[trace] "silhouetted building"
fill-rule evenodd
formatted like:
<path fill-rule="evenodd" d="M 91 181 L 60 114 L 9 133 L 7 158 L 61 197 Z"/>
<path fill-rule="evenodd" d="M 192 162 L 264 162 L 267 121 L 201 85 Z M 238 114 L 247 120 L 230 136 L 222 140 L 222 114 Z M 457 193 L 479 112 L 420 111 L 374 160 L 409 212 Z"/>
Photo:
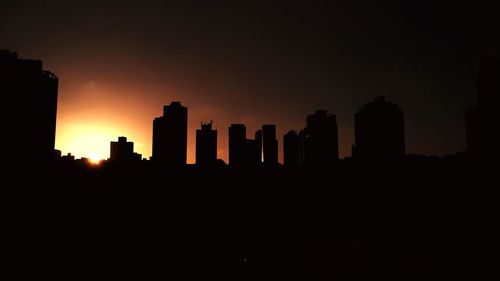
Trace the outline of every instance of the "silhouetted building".
<path fill-rule="evenodd" d="M 212 130 L 212 122 L 208 123 L 201 123 L 201 129 L 196 129 L 196 164 L 201 165 L 215 165 L 217 158 L 217 130 Z"/>
<path fill-rule="evenodd" d="M 263 131 L 261 130 L 257 130 L 255 133 L 255 142 L 256 144 L 259 148 L 259 163 L 262 163 L 263 161 L 264 156 L 263 155 Z"/>
<path fill-rule="evenodd" d="M 256 166 L 262 163 L 262 146 L 260 141 L 259 143 L 259 140 L 252 139 L 248 139 L 245 141 L 244 154 L 244 164 L 248 166 Z"/>
<path fill-rule="evenodd" d="M 246 129 L 245 125 L 241 124 L 231 124 L 228 131 L 229 139 L 229 164 L 235 166 L 244 164 L 245 153 L 246 133 Z"/>
<path fill-rule="evenodd" d="M 257 130 L 256 135 L 257 139 L 246 139 L 246 129 L 245 125 L 241 124 L 232 124 L 229 128 L 229 164 L 232 166 L 255 166 L 261 163 L 262 155 L 262 142 L 259 137 L 261 134 Z"/>
<path fill-rule="evenodd" d="M 134 143 L 132 142 L 128 142 L 126 137 L 121 136 L 123 137 L 119 137 L 117 142 L 113 142 L 113 140 L 110 144 L 110 160 L 115 161 L 127 161 L 134 160 L 138 157 L 134 154 Z"/>
<path fill-rule="evenodd" d="M 498 155 L 499 153 L 498 123 L 496 120 L 498 119 L 496 109 L 498 107 L 500 94 L 500 59 L 490 57 L 481 61 L 479 68 L 477 79 L 477 87 L 478 107 L 469 109 L 466 114 L 466 124 L 467 150 L 471 155 L 484 157 L 490 155 Z"/>
<path fill-rule="evenodd" d="M 314 114 L 307 116 L 307 125 L 303 132 L 302 140 L 303 144 L 302 152 L 303 154 L 301 157 L 304 165 L 326 165 L 331 164 L 337 160 L 339 155 L 338 144 L 338 127 L 336 121 L 336 116 L 332 114 L 328 114 L 327 110 L 317 110 Z"/>
<path fill-rule="evenodd" d="M 481 110 L 485 110 L 489 112 L 493 112 L 498 106 L 500 97 L 500 58 L 489 57 L 482 60 L 480 64 L 477 79 L 478 106 Z"/>
<path fill-rule="evenodd" d="M 353 158 L 370 159 L 396 159 L 405 155 L 404 113 L 396 104 L 386 101 L 385 97 L 378 97 L 373 101 L 363 106 L 355 115 L 355 145 L 353 151 Z"/>
<path fill-rule="evenodd" d="M 299 165 L 304 165 L 305 163 L 305 148 L 306 138 L 306 134 L 304 129 L 303 129 L 298 132 L 299 141 Z"/>
<path fill-rule="evenodd" d="M 481 145 L 479 132 L 480 128 L 480 117 L 478 108 L 469 108 L 466 113 L 466 143 L 467 151 L 474 154 L 478 154 L 480 150 Z"/>
<path fill-rule="evenodd" d="M 12 158 L 25 159 L 29 158 L 36 159 L 41 159 L 47 161 L 54 159 L 54 153 L 56 121 L 58 90 L 58 79 L 53 73 L 43 70 L 43 65 L 41 60 L 31 60 L 19 59 L 17 53 L 12 52 L 5 50 L 0 50 L 0 89 L 5 106 L 18 108 L 20 114 L 17 114 L 10 119 L 4 132 L 8 132 L 8 137 L 4 138 L 7 143 L 5 145 L 12 154 Z"/>
<path fill-rule="evenodd" d="M 300 139 L 299 134 L 295 131 L 292 130 L 285 134 L 283 138 L 283 145 L 284 161 L 284 165 L 287 166 L 298 166 L 300 162 L 300 156 L 299 158 L 300 152 Z"/>
<path fill-rule="evenodd" d="M 153 151 L 152 159 L 155 161 L 174 166 L 181 166 L 186 164 L 187 160 L 187 132 L 188 116 L 187 107 L 182 106 L 180 102 L 173 102 L 169 105 L 164 106 L 163 115 L 164 116 L 155 118 L 153 124 Z"/>
<path fill-rule="evenodd" d="M 75 160 L 75 156 L 70 153 L 66 154 L 68 155 L 63 155 L 61 158 L 62 160 L 67 161 L 73 161 Z"/>
<path fill-rule="evenodd" d="M 60 159 L 62 157 L 62 153 L 61 150 L 54 150 L 54 155 L 55 159 Z"/>
<path fill-rule="evenodd" d="M 276 138 L 276 125 L 262 125 L 262 133 L 263 163 L 266 165 L 278 165 L 278 142 Z"/>

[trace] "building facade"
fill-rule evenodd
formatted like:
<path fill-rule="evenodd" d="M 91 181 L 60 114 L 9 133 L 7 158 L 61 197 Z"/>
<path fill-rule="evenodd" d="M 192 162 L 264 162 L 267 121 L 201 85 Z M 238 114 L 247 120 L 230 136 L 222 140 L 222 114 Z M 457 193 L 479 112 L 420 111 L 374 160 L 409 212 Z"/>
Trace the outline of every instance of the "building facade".
<path fill-rule="evenodd" d="M 303 146 L 302 151 L 303 155 L 301 157 L 303 165 L 316 166 L 326 166 L 334 163 L 339 158 L 338 137 L 338 127 L 336 121 L 336 115 L 327 113 L 327 110 L 319 110 L 307 117 L 306 126 L 303 131 L 301 140 Z"/>
<path fill-rule="evenodd" d="M 355 144 L 353 150 L 353 157 L 360 159 L 396 159 L 405 156 L 405 141 L 404 118 L 404 114 L 400 107 L 392 102 L 386 101 L 385 97 L 377 97 L 375 100 L 363 106 L 355 115 Z"/>
<path fill-rule="evenodd" d="M 196 129 L 196 164 L 201 165 L 214 165 L 217 160 L 217 130 L 212 129 L 212 122 L 207 123 L 201 123 L 201 129 Z"/>
<path fill-rule="evenodd" d="M 278 164 L 278 142 L 276 138 L 276 125 L 262 125 L 262 151 L 263 149 L 262 158 L 262 162 L 266 165 L 270 165 L 270 166 Z"/>
<path fill-rule="evenodd" d="M 283 153 L 284 163 L 282 163 L 286 166 L 299 166 L 300 160 L 300 139 L 299 134 L 295 131 L 292 130 L 285 134 L 283 138 Z"/>
<path fill-rule="evenodd" d="M 152 160 L 156 162 L 160 162 L 164 164 L 176 166 L 181 166 L 187 164 L 187 140 L 188 112 L 187 107 L 182 106 L 180 102 L 173 102 L 169 105 L 165 105 L 163 111 L 163 116 L 155 118 L 153 122 L 153 137 Z"/>
<path fill-rule="evenodd" d="M 134 152 L 134 143 L 132 142 L 127 141 L 126 137 L 122 136 L 118 138 L 118 141 L 114 142 L 112 141 L 110 144 L 110 160 L 113 161 L 127 161 L 134 160 L 135 157 Z"/>
<path fill-rule="evenodd" d="M 49 161 L 54 159 L 58 89 L 58 77 L 54 74 L 43 69 L 43 64 L 41 60 L 33 60 L 19 59 L 17 53 L 6 50 L 0 50 L 0 92 L 8 105 L 18 107 L 20 110 L 18 114 L 6 123 L 6 133 L 8 133 L 7 146 L 10 154 L 9 158 L 20 158 L 27 159 L 29 158 L 44 161 Z"/>

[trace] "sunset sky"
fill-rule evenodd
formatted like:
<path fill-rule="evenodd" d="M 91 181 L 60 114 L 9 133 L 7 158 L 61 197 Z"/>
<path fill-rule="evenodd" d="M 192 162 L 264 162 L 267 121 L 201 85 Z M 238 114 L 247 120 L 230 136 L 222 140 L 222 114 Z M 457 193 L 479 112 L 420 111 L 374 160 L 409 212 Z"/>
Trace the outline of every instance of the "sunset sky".
<path fill-rule="evenodd" d="M 55 73 L 60 78 L 56 148 L 79 157 L 95 154 L 103 158 L 109 157 L 109 142 L 122 135 L 134 142 L 136 151 L 148 158 L 151 154 L 152 124 L 154 117 L 161 115 L 163 105 L 178 100 L 189 109 L 188 163 L 194 162 L 195 132 L 201 121 L 213 121 L 219 135 L 219 158 L 227 160 L 227 128 L 232 123 L 244 123 L 251 138 L 261 124 L 277 124 L 281 158 L 282 135 L 291 129 L 301 129 L 305 124 L 305 117 L 317 109 L 327 109 L 338 116 L 341 157 L 349 156 L 353 140 L 353 115 L 360 106 L 379 95 L 384 95 L 405 110 L 407 152 L 439 155 L 455 153 L 465 149 L 464 110 L 475 103 L 475 74 L 480 57 L 487 55 L 499 55 L 498 32 L 494 30 L 497 12 L 493 7 L 456 4 L 452 6 L 430 1 L 369 1 L 305 1 L 295 4 L 290 1 L 128 1 L 30 1 L 18 0 L 0 2 L 0 48 L 18 52 L 21 58 L 43 59 L 45 68 Z"/>

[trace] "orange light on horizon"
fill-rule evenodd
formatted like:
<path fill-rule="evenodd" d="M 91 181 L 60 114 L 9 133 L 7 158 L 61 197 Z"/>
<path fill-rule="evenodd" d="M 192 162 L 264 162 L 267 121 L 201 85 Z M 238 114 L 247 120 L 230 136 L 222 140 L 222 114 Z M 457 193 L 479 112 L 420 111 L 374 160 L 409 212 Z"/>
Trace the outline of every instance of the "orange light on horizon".
<path fill-rule="evenodd" d="M 90 164 L 95 165 L 99 165 L 103 159 L 96 153 L 92 153 L 94 152 L 90 153 L 89 158 L 88 156 L 89 162 Z"/>
<path fill-rule="evenodd" d="M 109 158 L 110 150 L 110 142 L 115 141 L 120 136 L 126 136 L 131 141 L 136 137 L 131 133 L 112 124 L 106 124 L 95 121 L 82 122 L 80 123 L 66 122 L 62 123 L 58 129 L 56 141 L 56 148 L 61 150 L 65 154 L 69 152 L 77 157 L 87 157 L 92 164 L 98 164 L 102 160 Z M 135 151 L 144 155 L 148 155 L 143 150 L 143 145 L 136 142 L 134 146 Z"/>

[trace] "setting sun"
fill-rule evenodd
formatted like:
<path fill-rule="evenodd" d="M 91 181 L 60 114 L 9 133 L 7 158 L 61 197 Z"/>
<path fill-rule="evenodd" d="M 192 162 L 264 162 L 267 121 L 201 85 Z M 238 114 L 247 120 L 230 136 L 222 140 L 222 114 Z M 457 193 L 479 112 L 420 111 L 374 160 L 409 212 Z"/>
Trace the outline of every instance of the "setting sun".
<path fill-rule="evenodd" d="M 90 152 L 89 159 L 88 157 L 90 163 L 94 165 L 99 165 L 100 163 L 103 159 L 96 153 L 92 152 L 91 154 Z"/>
<path fill-rule="evenodd" d="M 109 158 L 110 150 L 110 142 L 115 141 L 120 136 L 126 136 L 133 140 L 140 139 L 135 137 L 138 134 L 130 130 L 120 128 L 115 122 L 101 122 L 87 118 L 80 122 L 71 121 L 66 123 L 60 122 L 57 133 L 56 146 L 59 149 L 65 154 L 69 152 L 78 157 L 85 157 L 89 159 L 90 163 L 94 164 L 98 164 L 103 160 Z M 135 151 L 144 155 L 143 147 L 141 142 L 136 142 L 134 148 Z"/>

